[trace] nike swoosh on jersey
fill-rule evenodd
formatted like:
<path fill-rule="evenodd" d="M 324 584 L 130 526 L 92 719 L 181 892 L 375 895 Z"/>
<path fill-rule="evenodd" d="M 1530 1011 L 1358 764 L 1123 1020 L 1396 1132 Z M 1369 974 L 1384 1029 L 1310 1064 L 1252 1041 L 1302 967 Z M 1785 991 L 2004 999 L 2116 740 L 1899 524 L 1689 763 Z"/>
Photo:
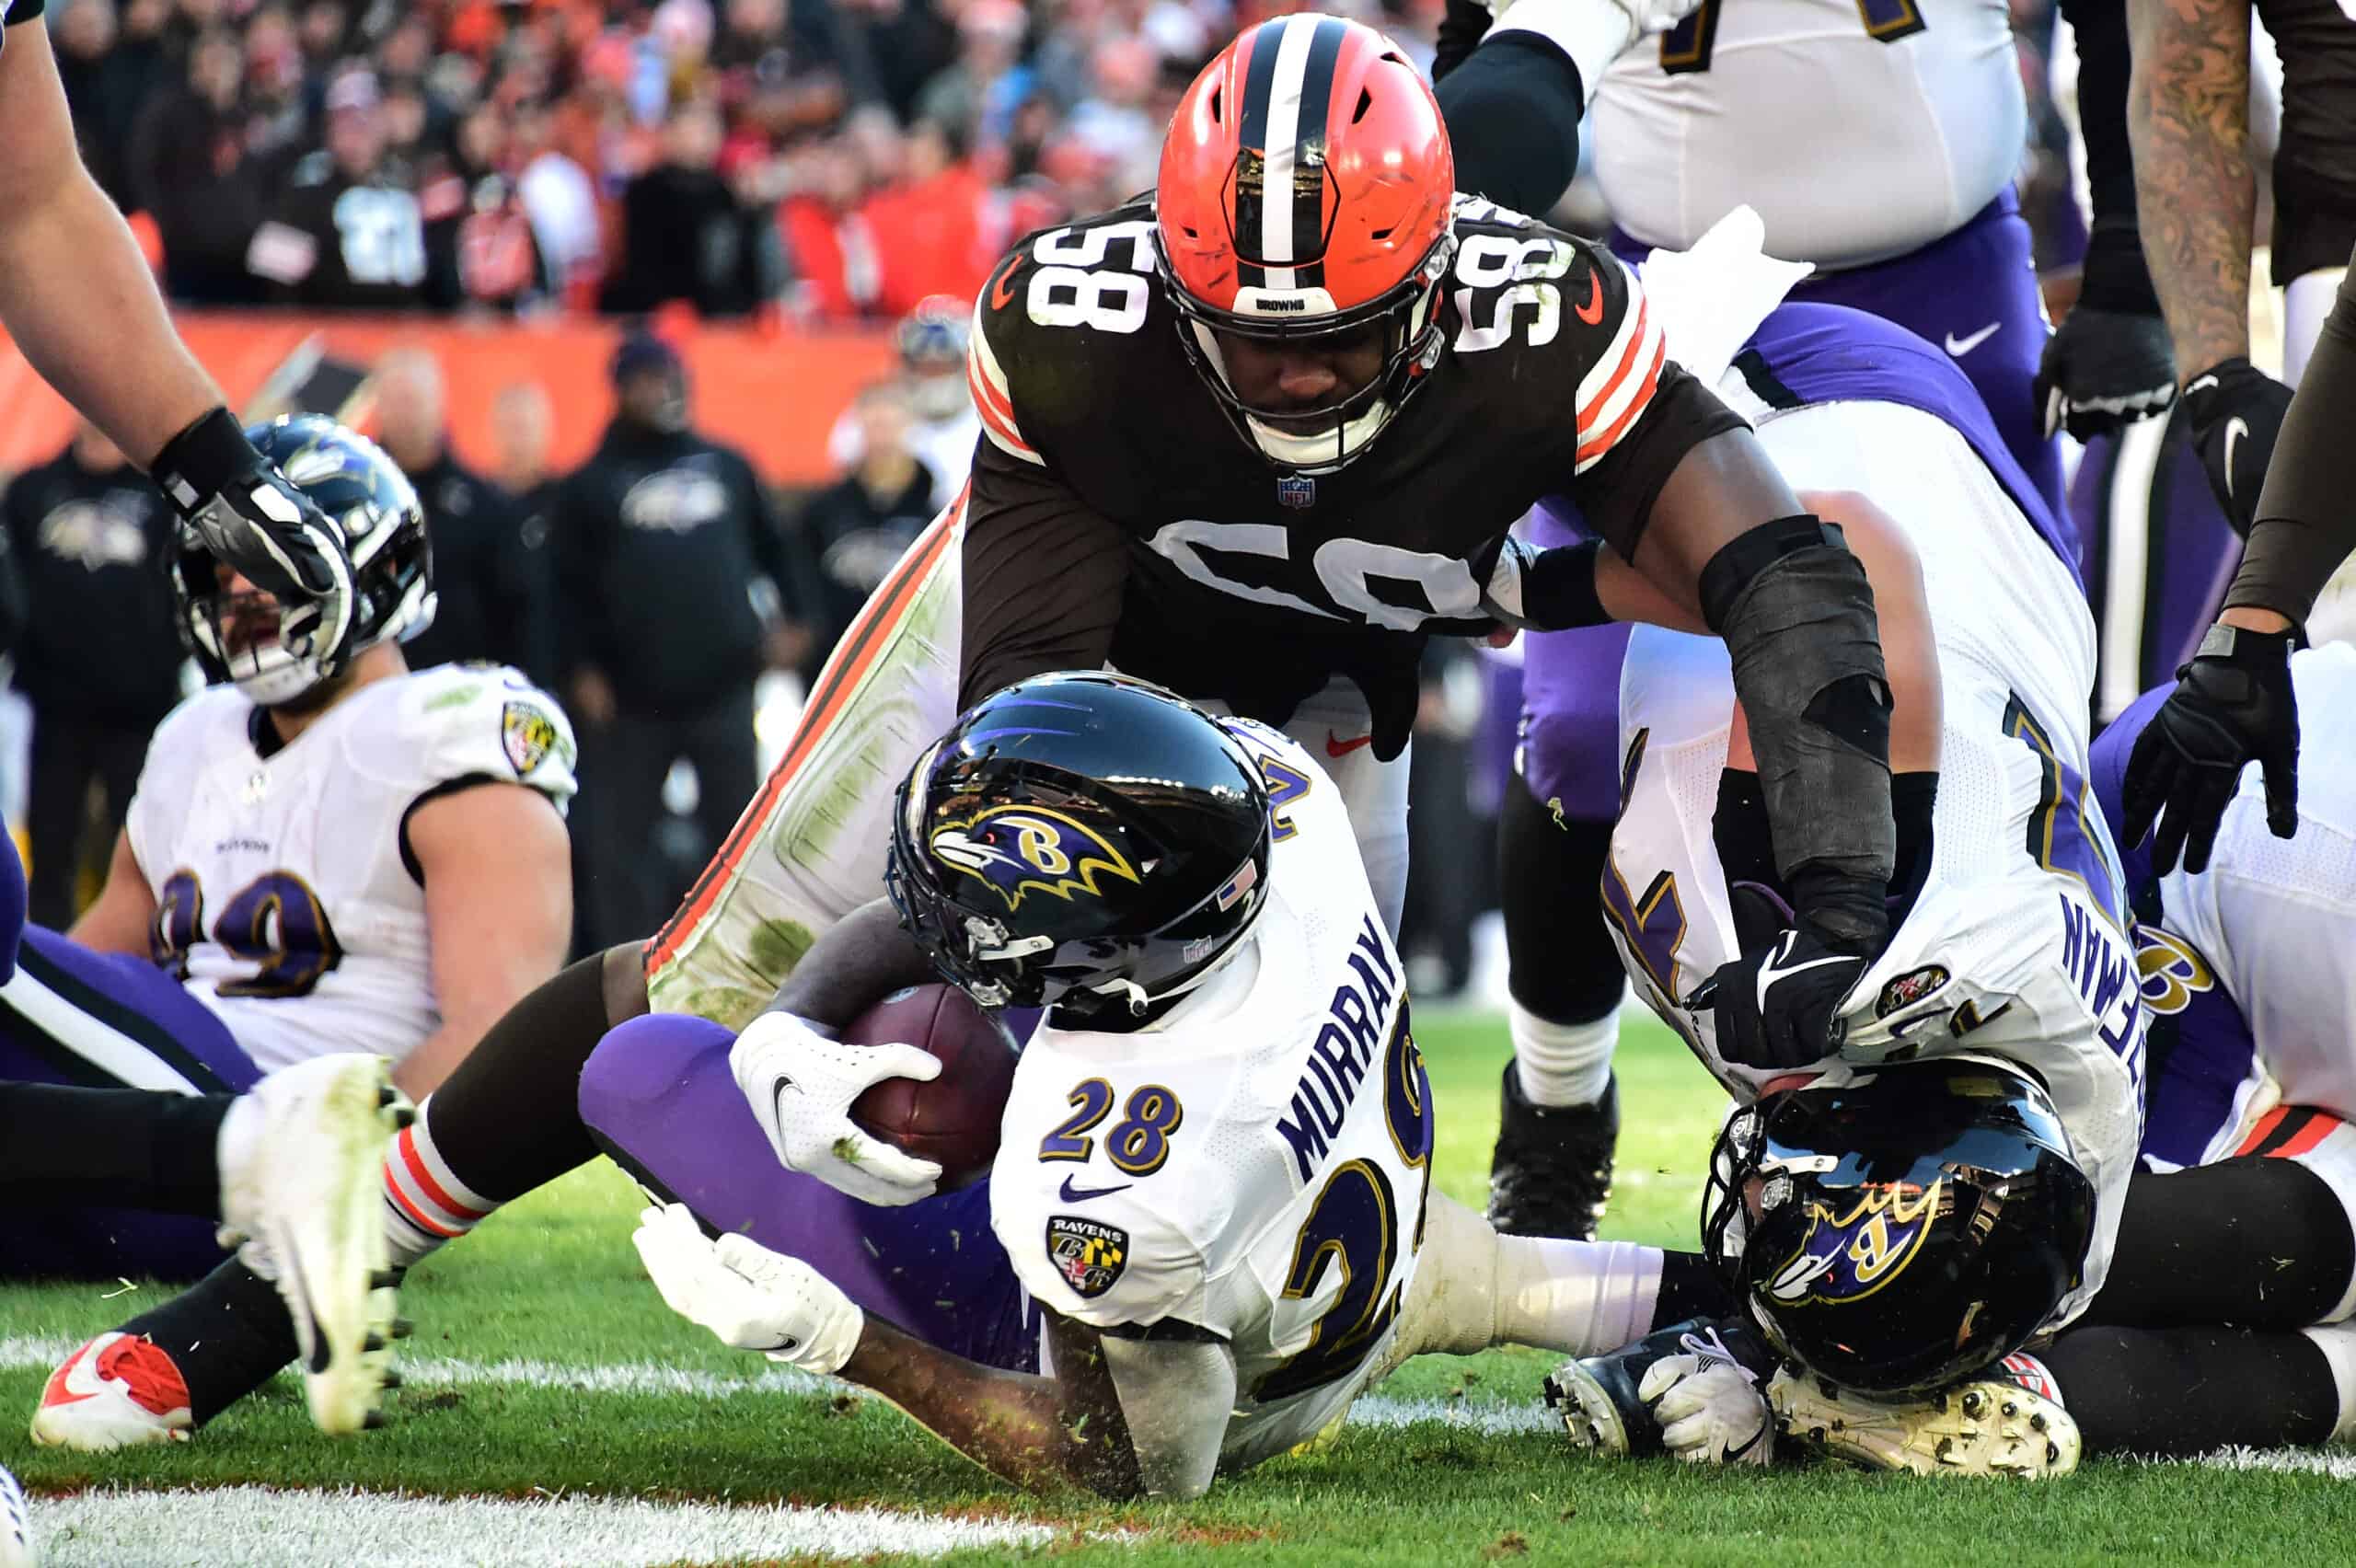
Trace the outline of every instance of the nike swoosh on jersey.
<path fill-rule="evenodd" d="M 1337 759 L 1369 744 L 1373 737 L 1370 733 L 1345 741 L 1338 738 L 1329 730 L 1325 746 L 1328 756 Z"/>
<path fill-rule="evenodd" d="M 1064 1178 L 1059 1189 L 1059 1198 L 1066 1203 L 1079 1203 L 1127 1190 L 1135 1183 L 1126 1183 L 1102 1188 L 1080 1188 L 1075 1186 L 1073 1178 L 1068 1175 Z"/>
<path fill-rule="evenodd" d="M 1600 273 L 1590 271 L 1590 294 L 1585 304 L 1574 307 L 1574 312 L 1583 323 L 1591 326 L 1600 324 L 1603 309 Z"/>
<path fill-rule="evenodd" d="M 2245 420 L 2238 415 L 2229 420 L 2225 429 L 2223 450 L 2223 462 L 2225 484 L 2229 499 L 2234 496 L 2234 460 L 2235 443 L 2248 435 L 2248 428 Z"/>
<path fill-rule="evenodd" d="M 1019 256 L 1011 263 L 994 282 L 991 291 L 990 303 L 993 310 L 1002 310 L 1011 302 L 1014 293 L 1011 284 L 1015 274 L 1021 270 L 1022 260 Z"/>
<path fill-rule="evenodd" d="M 1777 982 L 1815 968 L 1853 962 L 1842 955 L 1834 955 L 1784 967 L 1781 961 L 1789 956 L 1796 940 L 1795 934 L 1787 932 L 1776 955 L 1761 967 L 1756 980 L 1758 1007 L 1764 1013 L 1769 990 Z"/>
<path fill-rule="evenodd" d="M 1990 324 L 1966 336 L 1959 338 L 1951 333 L 1946 335 L 1944 341 L 1946 350 L 1952 357 L 1959 358 L 1967 355 L 1999 331 L 2003 325 L 2001 320 Z"/>

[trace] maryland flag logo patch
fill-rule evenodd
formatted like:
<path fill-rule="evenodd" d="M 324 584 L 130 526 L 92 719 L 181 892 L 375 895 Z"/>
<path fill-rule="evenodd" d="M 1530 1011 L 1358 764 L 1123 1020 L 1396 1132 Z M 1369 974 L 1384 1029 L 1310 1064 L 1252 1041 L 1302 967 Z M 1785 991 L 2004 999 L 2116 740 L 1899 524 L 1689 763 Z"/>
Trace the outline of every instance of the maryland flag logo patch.
<path fill-rule="evenodd" d="M 543 709 L 532 703 L 510 700 L 503 705 L 502 723 L 502 742 L 505 754 L 520 778 L 529 774 L 561 744 L 560 733 L 553 719 Z"/>
<path fill-rule="evenodd" d="M 1074 1216 L 1052 1216 L 1046 1221 L 1045 1239 L 1051 1261 L 1073 1290 L 1083 1299 L 1096 1299 L 1112 1288 L 1125 1272 L 1129 1239 L 1126 1229 Z"/>

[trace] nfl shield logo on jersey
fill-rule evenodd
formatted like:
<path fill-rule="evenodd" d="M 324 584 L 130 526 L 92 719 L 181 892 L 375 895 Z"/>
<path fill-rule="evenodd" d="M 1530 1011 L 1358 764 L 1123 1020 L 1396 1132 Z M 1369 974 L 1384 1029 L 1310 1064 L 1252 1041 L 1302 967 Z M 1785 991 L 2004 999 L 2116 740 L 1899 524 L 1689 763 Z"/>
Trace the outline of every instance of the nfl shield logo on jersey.
<path fill-rule="evenodd" d="M 1128 1237 L 1125 1229 L 1073 1216 L 1053 1216 L 1047 1219 L 1045 1239 L 1052 1262 L 1080 1297 L 1091 1300 L 1102 1296 L 1116 1283 L 1126 1267 Z"/>
<path fill-rule="evenodd" d="M 1316 501 L 1316 485 L 1313 478 L 1299 475 L 1281 476 L 1276 482 L 1277 497 L 1281 505 L 1295 509 L 1307 509 L 1313 506 Z"/>

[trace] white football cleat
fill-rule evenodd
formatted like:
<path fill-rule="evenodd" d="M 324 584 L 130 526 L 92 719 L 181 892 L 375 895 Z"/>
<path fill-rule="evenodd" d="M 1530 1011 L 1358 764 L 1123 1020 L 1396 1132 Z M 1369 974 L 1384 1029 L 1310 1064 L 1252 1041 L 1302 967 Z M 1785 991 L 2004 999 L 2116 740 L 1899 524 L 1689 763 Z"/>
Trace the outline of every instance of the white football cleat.
<path fill-rule="evenodd" d="M 33 1442 L 87 1452 L 107 1452 L 141 1444 L 187 1440 L 193 1424 L 189 1391 L 179 1370 L 167 1352 L 142 1337 L 108 1332 L 80 1347 L 50 1377 L 30 1427 Z M 10 1561 L 0 1552 L 0 1565 Z"/>
<path fill-rule="evenodd" d="M 0 1568 L 38 1568 L 40 1557 L 25 1496 L 17 1479 L 4 1468 L 0 1468 Z"/>
<path fill-rule="evenodd" d="M 1772 1408 L 1784 1433 L 1866 1467 L 1930 1475 L 1998 1475 L 2033 1481 L 2065 1475 L 2074 1470 L 2081 1457 L 2081 1436 L 2073 1420 L 2061 1405 L 2003 1378 L 1980 1379 L 1912 1400 L 1884 1401 L 1841 1390 L 1812 1376 L 1782 1370 L 1773 1377 L 1767 1390 Z"/>
<path fill-rule="evenodd" d="M 343 1054 L 316 1057 L 264 1078 L 231 1114 L 248 1119 L 238 1127 L 225 1126 L 222 1164 L 224 1236 L 245 1239 L 240 1256 L 249 1268 L 275 1284 L 294 1322 L 310 1414 L 321 1431 L 339 1435 L 379 1424 L 396 1300 L 383 1216 L 383 1164 L 387 1141 L 415 1113 L 387 1078 L 387 1060 L 375 1055 Z"/>

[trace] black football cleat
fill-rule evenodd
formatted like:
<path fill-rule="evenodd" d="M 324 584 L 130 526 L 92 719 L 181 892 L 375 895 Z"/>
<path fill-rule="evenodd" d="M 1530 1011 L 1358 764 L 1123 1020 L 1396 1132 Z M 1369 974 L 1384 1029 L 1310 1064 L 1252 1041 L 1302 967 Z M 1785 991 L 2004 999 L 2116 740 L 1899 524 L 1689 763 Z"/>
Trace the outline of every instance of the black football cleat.
<path fill-rule="evenodd" d="M 1501 1126 L 1493 1154 L 1487 1218 L 1499 1234 L 1589 1240 L 1594 1239 L 1610 1193 L 1619 1124 L 1616 1078 L 1609 1080 L 1602 1098 L 1594 1105 L 1542 1108 L 1531 1105 L 1521 1093 L 1515 1064 L 1509 1059 L 1503 1074 Z"/>
<path fill-rule="evenodd" d="M 1766 1379 L 1775 1366 L 1775 1357 L 1754 1330 L 1737 1320 L 1697 1318 L 1664 1328 L 1608 1355 L 1566 1361 L 1543 1381 L 1545 1404 L 1558 1415 L 1574 1447 L 1612 1457 L 1648 1458 L 1665 1453 L 1661 1424 L 1655 1412 L 1638 1394 L 1646 1375 L 1656 1364 L 1672 1356 L 1691 1356 L 1701 1362 L 1732 1362 L 1748 1369 L 1755 1382 Z"/>

